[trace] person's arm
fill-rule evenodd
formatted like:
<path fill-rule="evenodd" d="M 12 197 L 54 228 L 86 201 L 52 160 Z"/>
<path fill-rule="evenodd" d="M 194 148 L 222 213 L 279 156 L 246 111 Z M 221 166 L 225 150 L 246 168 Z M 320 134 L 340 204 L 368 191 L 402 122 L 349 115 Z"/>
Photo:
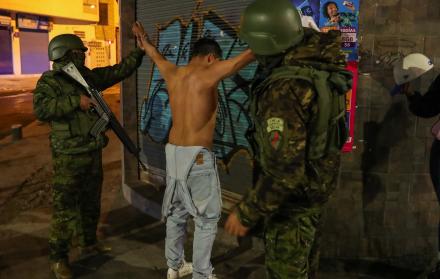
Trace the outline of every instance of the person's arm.
<path fill-rule="evenodd" d="M 33 94 L 33 110 L 38 120 L 46 122 L 63 118 L 70 115 L 75 111 L 80 109 L 85 111 L 91 108 L 94 102 L 89 97 L 82 95 L 61 95 L 56 88 L 57 82 L 52 78 L 41 77 L 37 84 Z"/>
<path fill-rule="evenodd" d="M 226 60 L 215 63 L 211 66 L 209 70 L 209 74 L 207 74 L 207 77 L 215 79 L 214 82 L 217 82 L 236 73 L 249 64 L 255 60 L 255 56 L 251 50 L 248 49 L 243 52 L 237 56 Z"/>
<path fill-rule="evenodd" d="M 115 65 L 111 66 L 104 67 L 100 67 L 92 69 L 92 75 L 88 78 L 91 78 L 94 86 L 96 86 L 98 90 L 104 90 L 123 80 L 128 77 L 141 65 L 144 54 L 145 56 L 145 51 L 139 47 L 132 51 L 131 51 L 127 57 L 123 58 L 121 62 Z M 139 30 L 136 29 L 136 22 L 132 27 L 133 34 L 137 39 Z"/>
<path fill-rule="evenodd" d="M 139 45 L 152 60 L 156 65 L 162 77 L 167 81 L 168 81 L 170 77 L 174 75 L 178 67 L 173 63 L 167 60 L 157 49 L 157 48 L 152 45 L 147 34 L 144 29 L 140 22 L 136 22 L 133 28 L 135 34 Z"/>
<path fill-rule="evenodd" d="M 408 98 L 410 111 L 417 116 L 421 117 L 426 118 L 434 117 L 440 113 L 440 74 L 430 86 L 426 94 L 422 95 L 418 92 L 411 91 L 407 87 L 404 91 Z"/>
<path fill-rule="evenodd" d="M 38 120 L 47 122 L 52 120 L 56 120 L 67 116 L 72 113 L 76 110 L 81 108 L 80 107 L 81 100 L 80 96 L 69 96 L 58 94 L 54 86 L 50 84 L 50 81 L 46 81 L 43 76 L 38 82 L 34 91 L 33 96 L 33 107 L 34 113 Z"/>
<path fill-rule="evenodd" d="M 104 90 L 123 80 L 128 77 L 141 65 L 143 57 L 145 53 L 142 49 L 138 48 L 130 52 L 127 57 L 123 58 L 121 62 L 112 66 L 94 68 L 92 71 L 94 74 L 95 80 L 92 82 L 97 86 L 99 86 L 98 90 Z"/>
<path fill-rule="evenodd" d="M 310 86 L 301 83 L 285 81 L 275 84 L 271 88 L 271 92 L 266 92 L 264 96 L 272 96 L 277 99 L 261 105 L 269 107 L 263 108 L 265 119 L 255 119 L 265 125 L 270 118 L 275 117 L 283 119 L 284 123 L 284 128 L 279 135 L 279 140 L 284 142 L 284 146 L 280 143 L 280 150 L 275 150 L 271 143 L 276 138 L 271 135 L 270 129 L 262 129 L 261 134 L 255 136 L 266 138 L 264 146 L 259 146 L 259 149 L 266 150 L 264 159 L 270 167 L 266 167 L 263 171 L 264 175 L 259 178 L 255 187 L 248 191 L 244 198 L 237 206 L 235 213 L 231 214 L 233 219 L 237 217 L 241 224 L 248 228 L 253 227 L 260 219 L 271 215 L 276 212 L 279 208 L 290 195 L 303 190 L 300 186 L 307 182 L 307 177 L 305 171 L 307 132 L 307 127 L 316 108 L 315 95 Z M 233 234 L 236 230 L 227 224 L 228 228 L 227 230 Z M 283 101 L 291 99 L 289 102 Z"/>

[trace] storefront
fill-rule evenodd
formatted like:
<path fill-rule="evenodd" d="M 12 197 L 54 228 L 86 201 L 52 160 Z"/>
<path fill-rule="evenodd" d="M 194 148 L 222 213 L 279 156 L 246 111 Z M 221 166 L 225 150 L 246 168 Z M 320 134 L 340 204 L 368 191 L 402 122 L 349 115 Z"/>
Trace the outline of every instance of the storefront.
<path fill-rule="evenodd" d="M 12 38 L 11 19 L 10 14 L 5 12 L 0 11 L 0 74 L 13 74 L 13 61 L 12 42 Z"/>
<path fill-rule="evenodd" d="M 46 17 L 18 14 L 17 17 L 17 26 L 19 30 L 20 42 L 21 72 L 23 74 L 39 74 L 49 70 L 50 65 L 47 52 L 49 40 L 49 19 Z"/>

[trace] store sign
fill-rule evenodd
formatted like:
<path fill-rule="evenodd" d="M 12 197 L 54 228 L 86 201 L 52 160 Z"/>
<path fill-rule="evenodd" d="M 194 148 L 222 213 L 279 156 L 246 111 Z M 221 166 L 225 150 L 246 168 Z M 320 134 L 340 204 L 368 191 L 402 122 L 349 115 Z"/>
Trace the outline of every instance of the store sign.
<path fill-rule="evenodd" d="M 10 27 L 11 25 L 11 18 L 8 16 L 4 15 L 0 15 L 0 26 L 5 26 Z"/>
<path fill-rule="evenodd" d="M 43 30 L 49 30 L 49 20 L 47 17 L 43 17 L 34 15 L 30 15 L 18 14 L 17 17 L 17 27 L 21 29 Z"/>

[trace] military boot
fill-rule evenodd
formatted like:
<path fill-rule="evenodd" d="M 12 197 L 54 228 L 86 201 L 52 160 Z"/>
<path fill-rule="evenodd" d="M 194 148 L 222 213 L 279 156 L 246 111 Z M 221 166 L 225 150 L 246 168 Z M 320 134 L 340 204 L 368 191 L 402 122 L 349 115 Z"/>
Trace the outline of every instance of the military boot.
<path fill-rule="evenodd" d="M 73 274 L 67 260 L 59 260 L 61 261 L 53 262 L 51 264 L 51 269 L 57 279 L 71 279 L 73 278 Z"/>

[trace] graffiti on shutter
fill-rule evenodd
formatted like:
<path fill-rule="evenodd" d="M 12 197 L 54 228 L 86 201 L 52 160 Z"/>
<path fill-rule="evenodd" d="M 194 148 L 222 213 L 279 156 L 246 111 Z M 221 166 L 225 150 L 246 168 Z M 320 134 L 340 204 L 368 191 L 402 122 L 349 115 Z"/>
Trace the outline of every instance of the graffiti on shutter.
<path fill-rule="evenodd" d="M 158 25 L 158 40 L 156 45 L 161 53 L 170 61 L 178 65 L 186 65 L 190 58 L 190 45 L 200 37 L 210 37 L 216 39 L 223 51 L 223 58 L 227 59 L 236 56 L 248 47 L 238 39 L 236 29 L 213 10 L 204 11 L 201 7 L 202 1 L 196 1 L 196 7 L 191 20 L 186 22 L 179 17 L 162 26 Z M 249 150 L 249 144 L 245 136 L 246 132 L 251 124 L 248 111 L 249 101 L 249 87 L 256 70 L 256 63 L 253 63 L 234 76 L 221 81 L 218 88 L 219 98 L 217 121 L 215 130 L 214 151 L 219 158 L 228 161 L 239 150 Z M 151 138 L 154 142 L 163 143 L 167 141 L 171 123 L 171 115 L 166 85 L 157 68 L 154 64 L 147 92 L 141 107 L 140 128 L 143 134 Z"/>

